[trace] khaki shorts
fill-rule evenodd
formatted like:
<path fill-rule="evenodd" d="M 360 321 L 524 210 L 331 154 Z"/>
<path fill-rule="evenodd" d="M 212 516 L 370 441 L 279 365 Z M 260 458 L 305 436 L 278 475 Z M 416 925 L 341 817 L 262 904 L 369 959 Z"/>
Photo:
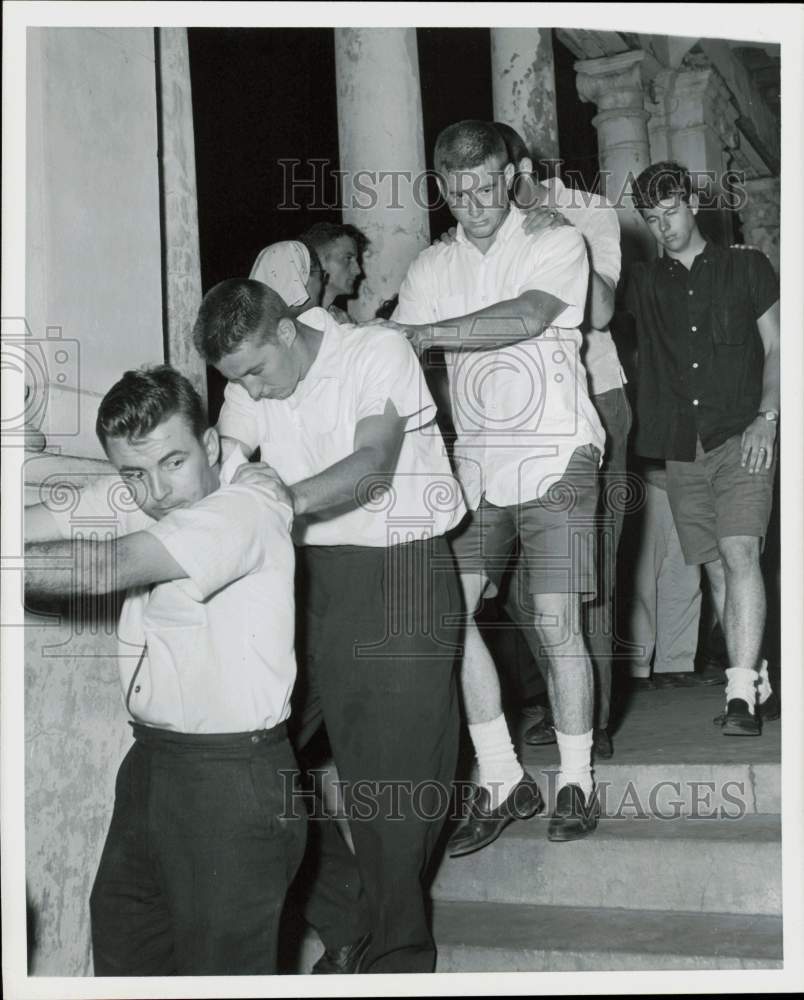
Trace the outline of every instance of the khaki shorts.
<path fill-rule="evenodd" d="M 771 511 L 776 457 L 770 470 L 751 473 L 741 466 L 741 435 L 735 435 L 713 450 L 704 453 L 699 443 L 695 460 L 691 462 L 666 461 L 668 496 L 685 561 L 689 565 L 706 563 L 720 558 L 718 541 L 723 538 L 737 536 L 765 537 Z"/>
<path fill-rule="evenodd" d="M 564 474 L 540 499 L 513 506 L 496 506 L 483 499 L 478 509 L 470 513 L 448 537 L 460 573 L 484 575 L 497 588 L 506 569 L 518 537 L 529 594 L 555 594 L 578 593 L 587 601 L 596 595 L 596 530 L 598 450 L 589 444 L 575 449 Z"/>

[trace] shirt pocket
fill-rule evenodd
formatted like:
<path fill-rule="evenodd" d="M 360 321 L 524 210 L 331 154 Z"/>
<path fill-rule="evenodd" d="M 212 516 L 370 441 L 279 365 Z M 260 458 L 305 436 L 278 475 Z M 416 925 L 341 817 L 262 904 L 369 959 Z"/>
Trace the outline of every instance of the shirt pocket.
<path fill-rule="evenodd" d="M 714 303 L 712 309 L 712 330 L 713 340 L 716 345 L 736 346 L 746 343 L 750 330 L 750 311 L 746 308 L 734 303 Z"/>

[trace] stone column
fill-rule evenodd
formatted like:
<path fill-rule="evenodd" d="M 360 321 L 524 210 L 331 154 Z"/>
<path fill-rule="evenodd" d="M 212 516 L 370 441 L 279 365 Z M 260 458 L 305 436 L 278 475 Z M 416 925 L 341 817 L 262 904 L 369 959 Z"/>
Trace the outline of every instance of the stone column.
<path fill-rule="evenodd" d="M 623 237 L 624 257 L 644 257 L 653 255 L 653 241 L 639 214 L 634 208 L 631 194 L 632 180 L 651 162 L 647 123 L 650 113 L 646 111 L 641 66 L 646 54 L 641 49 L 606 57 L 575 62 L 578 94 L 583 101 L 595 102 L 599 112 L 593 120 L 598 133 L 599 160 L 603 181 L 601 190 L 618 210 Z"/>
<path fill-rule="evenodd" d="M 559 159 L 555 79 L 551 29 L 521 28 L 491 28 L 492 79 L 494 119 L 510 125 L 524 138 L 535 161 L 553 161 Z M 548 176 L 557 171 L 551 166 L 544 164 Z"/>
<path fill-rule="evenodd" d="M 724 174 L 734 166 L 733 157 L 739 142 L 736 126 L 738 114 L 731 92 L 717 71 L 706 62 L 696 64 L 695 57 L 688 56 L 679 72 L 664 71 L 656 77 L 652 90 L 650 133 L 651 148 L 654 160 L 665 159 L 675 160 L 688 168 L 701 198 L 702 210 L 699 216 L 699 225 L 706 236 L 720 243 L 729 243 L 733 237 L 733 218 L 728 204 L 734 199 L 723 187 Z"/>
<path fill-rule="evenodd" d="M 188 45 L 186 28 L 156 28 L 160 120 L 160 176 L 162 212 L 165 307 L 165 351 L 167 361 L 187 376 L 206 401 L 207 394 L 206 366 L 192 345 L 192 328 L 202 299 L 194 138 Z"/>
<path fill-rule="evenodd" d="M 350 303 L 350 312 L 358 321 L 372 318 L 379 303 L 397 293 L 411 260 L 429 243 L 428 203 L 416 31 L 411 28 L 335 28 L 335 41 L 340 167 L 342 174 L 343 221 L 357 226 L 372 241 L 364 261 L 365 274 L 357 300 Z"/>
<path fill-rule="evenodd" d="M 780 180 L 777 176 L 745 181 L 746 202 L 739 210 L 742 225 L 744 242 L 756 246 L 765 253 L 778 273 L 780 268 Z"/>

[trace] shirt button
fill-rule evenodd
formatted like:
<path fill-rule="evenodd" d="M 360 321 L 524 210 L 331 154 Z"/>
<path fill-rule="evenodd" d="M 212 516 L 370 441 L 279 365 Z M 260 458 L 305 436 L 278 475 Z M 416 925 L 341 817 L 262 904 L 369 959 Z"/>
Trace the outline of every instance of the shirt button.
<path fill-rule="evenodd" d="M 697 332 L 697 326 L 694 325 L 690 327 L 692 332 Z"/>
<path fill-rule="evenodd" d="M 252 735 L 251 738 L 251 742 L 256 744 L 259 740 L 259 736 L 257 735 Z"/>
<path fill-rule="evenodd" d="M 698 399 L 695 399 L 692 401 L 692 405 L 697 407 L 699 405 L 699 401 Z"/>
<path fill-rule="evenodd" d="M 135 693 L 139 693 L 141 691 L 141 687 L 140 685 L 136 685 L 134 689 Z"/>
<path fill-rule="evenodd" d="M 692 369 L 697 369 L 699 366 L 697 362 L 692 363 Z"/>
<path fill-rule="evenodd" d="M 695 293 L 694 292 L 693 290 L 689 290 L 688 294 L 691 296 Z"/>

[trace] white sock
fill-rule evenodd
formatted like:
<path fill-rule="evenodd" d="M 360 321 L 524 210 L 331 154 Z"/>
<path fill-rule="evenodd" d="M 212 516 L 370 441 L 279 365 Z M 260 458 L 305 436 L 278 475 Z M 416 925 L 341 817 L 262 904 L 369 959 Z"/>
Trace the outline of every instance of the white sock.
<path fill-rule="evenodd" d="M 772 691 L 771 685 L 769 680 L 768 667 L 768 661 L 764 658 L 760 663 L 758 687 L 758 696 L 760 704 L 764 704 L 771 695 Z"/>
<path fill-rule="evenodd" d="M 569 784 L 575 784 L 579 785 L 588 801 L 593 789 L 593 784 L 591 768 L 591 752 L 593 741 L 593 729 L 583 734 L 574 735 L 561 733 L 556 729 L 556 735 L 561 764 L 556 787 L 557 791 Z"/>
<path fill-rule="evenodd" d="M 757 670 L 744 668 L 727 668 L 725 672 L 727 680 L 725 696 L 727 702 L 735 697 L 747 702 L 750 713 L 754 714 L 759 674 Z"/>
<path fill-rule="evenodd" d="M 488 722 L 468 725 L 478 763 L 479 773 L 479 782 L 489 790 L 491 801 L 491 808 L 495 808 L 504 801 L 525 773 L 516 756 L 504 714 Z"/>

